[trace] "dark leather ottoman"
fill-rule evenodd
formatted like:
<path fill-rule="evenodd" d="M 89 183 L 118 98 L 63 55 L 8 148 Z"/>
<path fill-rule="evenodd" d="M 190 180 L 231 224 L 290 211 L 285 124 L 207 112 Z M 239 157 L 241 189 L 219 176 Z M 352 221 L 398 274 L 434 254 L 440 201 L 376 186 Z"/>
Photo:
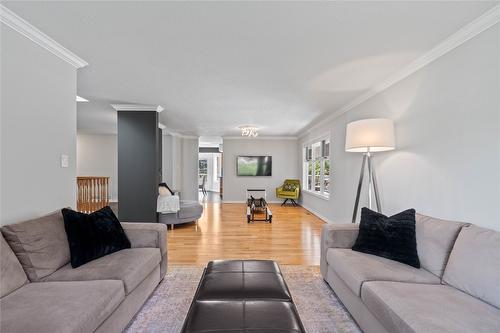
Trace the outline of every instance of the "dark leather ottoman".
<path fill-rule="evenodd" d="M 183 326 L 182 332 L 188 333 L 217 332 L 258 332 L 265 333 L 288 332 L 305 332 L 297 311 L 277 263 L 266 260 L 230 260 L 226 261 L 210 261 L 204 272 Z"/>

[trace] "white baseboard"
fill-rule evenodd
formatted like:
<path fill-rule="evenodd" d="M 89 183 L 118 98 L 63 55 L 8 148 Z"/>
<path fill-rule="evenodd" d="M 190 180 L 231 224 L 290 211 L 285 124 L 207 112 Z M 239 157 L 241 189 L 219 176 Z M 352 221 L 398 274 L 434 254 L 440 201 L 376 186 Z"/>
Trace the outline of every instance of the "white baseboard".
<path fill-rule="evenodd" d="M 326 217 L 312 209 L 308 207 L 301 204 L 302 207 L 322 220 L 327 223 L 335 223 L 332 220 Z"/>

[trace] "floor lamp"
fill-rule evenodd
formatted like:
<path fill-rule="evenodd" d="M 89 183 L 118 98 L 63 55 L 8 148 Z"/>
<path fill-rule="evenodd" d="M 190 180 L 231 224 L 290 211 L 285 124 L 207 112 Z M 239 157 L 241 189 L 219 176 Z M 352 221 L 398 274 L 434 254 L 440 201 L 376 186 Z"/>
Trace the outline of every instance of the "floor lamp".
<path fill-rule="evenodd" d="M 352 223 L 356 223 L 356 218 L 366 165 L 368 170 L 368 196 L 369 208 L 372 209 L 372 187 L 375 197 L 377 211 L 381 212 L 381 206 L 374 166 L 372 162 L 372 153 L 392 150 L 395 149 L 395 145 L 394 124 L 392 120 L 388 119 L 364 119 L 347 124 L 345 150 L 348 152 L 354 152 L 363 153 L 363 157 L 353 214 Z"/>

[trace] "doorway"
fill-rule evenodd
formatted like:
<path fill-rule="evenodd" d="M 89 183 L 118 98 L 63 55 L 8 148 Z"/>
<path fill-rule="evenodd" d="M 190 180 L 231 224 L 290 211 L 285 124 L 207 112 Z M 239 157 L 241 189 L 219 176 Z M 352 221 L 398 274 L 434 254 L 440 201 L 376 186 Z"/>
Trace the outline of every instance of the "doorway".
<path fill-rule="evenodd" d="M 200 137 L 199 145 L 198 166 L 198 193 L 199 201 L 205 203 L 216 203 L 221 202 L 223 191 L 223 169 L 222 164 L 223 160 L 222 143 L 222 138 L 218 137 Z"/>

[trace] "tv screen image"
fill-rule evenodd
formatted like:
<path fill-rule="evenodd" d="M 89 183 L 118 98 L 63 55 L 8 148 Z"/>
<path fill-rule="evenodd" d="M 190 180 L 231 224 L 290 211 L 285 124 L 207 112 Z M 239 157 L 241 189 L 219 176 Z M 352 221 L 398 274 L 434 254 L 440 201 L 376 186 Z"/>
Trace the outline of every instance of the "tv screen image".
<path fill-rule="evenodd" d="M 272 176 L 272 156 L 237 156 L 237 176 Z"/>

